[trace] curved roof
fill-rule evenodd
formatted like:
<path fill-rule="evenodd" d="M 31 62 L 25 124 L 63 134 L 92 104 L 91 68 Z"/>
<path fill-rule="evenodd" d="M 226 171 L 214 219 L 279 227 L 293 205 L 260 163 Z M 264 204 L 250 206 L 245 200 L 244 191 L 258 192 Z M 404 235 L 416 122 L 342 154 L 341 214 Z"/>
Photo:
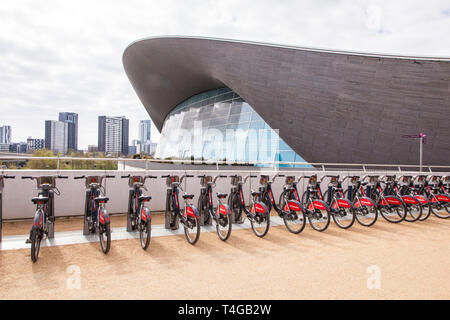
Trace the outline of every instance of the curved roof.
<path fill-rule="evenodd" d="M 272 128 L 280 130 L 280 136 L 308 162 L 418 163 L 417 141 L 401 139 L 402 134 L 428 133 L 428 142 L 425 148 L 425 164 L 447 164 L 450 157 L 449 130 L 450 80 L 450 59 L 437 57 L 412 57 L 396 55 L 372 54 L 295 47 L 220 39 L 189 37 L 157 37 L 135 41 L 125 51 L 123 57 L 124 68 L 136 92 L 159 131 L 167 115 L 175 106 L 193 95 L 212 89 L 223 87 L 230 87 L 252 106 Z"/>

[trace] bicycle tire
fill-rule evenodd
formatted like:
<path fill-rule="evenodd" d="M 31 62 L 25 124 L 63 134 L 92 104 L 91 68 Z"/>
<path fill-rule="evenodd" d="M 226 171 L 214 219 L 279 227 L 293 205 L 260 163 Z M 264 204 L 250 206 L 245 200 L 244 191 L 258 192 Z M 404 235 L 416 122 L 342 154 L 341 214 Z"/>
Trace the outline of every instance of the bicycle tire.
<path fill-rule="evenodd" d="M 400 205 L 389 207 L 382 205 L 380 205 L 381 197 L 380 200 L 377 202 L 377 206 L 382 217 L 387 221 L 391 223 L 399 223 L 403 221 L 404 220 L 407 213 L 405 206 L 403 204 L 399 206 Z M 401 217 L 400 218 L 399 220 L 390 219 L 392 218 L 388 215 L 393 212 L 392 209 L 395 209 L 397 215 Z M 398 208 L 402 208 L 403 214 L 401 215 L 400 216 Z M 389 211 L 387 210 L 391 210 L 391 211 Z"/>
<path fill-rule="evenodd" d="M 40 249 L 40 245 L 42 238 L 40 230 L 37 228 L 33 228 L 31 231 L 30 235 L 31 245 L 31 259 L 34 264 L 37 260 L 39 255 Z"/>
<path fill-rule="evenodd" d="M 449 213 L 449 214 L 445 215 L 441 215 L 440 213 L 441 212 L 435 209 L 437 208 L 432 208 L 432 213 L 437 217 L 441 219 L 448 219 L 450 218 L 450 204 L 448 203 L 446 203 L 441 206 Z"/>
<path fill-rule="evenodd" d="M 420 218 L 419 217 L 419 221 L 423 221 L 427 220 L 430 216 L 433 210 L 430 204 L 428 203 L 422 205 L 422 214 Z"/>
<path fill-rule="evenodd" d="M 264 214 L 260 213 L 256 213 L 255 216 L 258 216 L 259 219 L 264 219 L 261 221 L 265 221 L 266 222 L 265 225 L 262 229 L 262 231 L 257 230 L 257 226 L 255 226 L 256 222 L 254 219 L 250 220 L 252 229 L 255 235 L 260 238 L 264 237 L 268 232 L 270 227 L 270 212 L 268 211 L 267 210 Z"/>
<path fill-rule="evenodd" d="M 184 226 L 184 230 L 185 236 L 188 242 L 192 245 L 193 245 L 199 240 L 200 232 L 200 226 L 199 222 L 197 218 L 186 218 L 187 220 L 193 222 L 193 226 L 192 228 L 188 228 L 185 224 Z M 189 229 L 192 229 L 194 232 L 195 230 L 195 237 L 190 237 L 189 233 Z"/>
<path fill-rule="evenodd" d="M 101 247 L 103 253 L 106 254 L 110 251 L 111 241 L 111 236 L 110 223 L 106 223 L 105 225 L 101 225 L 99 228 L 99 239 Z M 103 238 L 103 234 L 105 234 L 106 238 L 106 239 Z"/>
<path fill-rule="evenodd" d="M 220 240 L 225 241 L 230 237 L 232 229 L 232 225 L 231 218 L 230 214 L 228 213 L 225 215 L 219 213 L 218 215 L 218 219 L 216 225 L 216 229 L 218 236 Z M 226 228 L 224 228 L 226 231 L 224 235 L 220 230 L 220 225 L 221 227 L 220 220 L 224 221 Z"/>
<path fill-rule="evenodd" d="M 405 205 L 406 210 L 407 208 L 407 213 L 404 220 L 408 222 L 414 222 L 418 220 L 419 220 L 422 215 L 423 211 L 421 203 L 417 200 L 418 203 L 417 204 Z M 414 207 L 417 212 L 418 212 L 417 215 L 413 215 L 412 211 L 413 213 Z M 408 217 L 411 216 L 411 218 Z"/>
<path fill-rule="evenodd" d="M 330 209 L 330 212 L 333 218 L 333 220 L 337 226 L 343 229 L 347 229 L 351 227 L 354 223 L 355 219 L 355 214 L 353 210 L 353 208 L 344 208 L 345 214 L 350 216 L 349 222 L 348 224 L 344 224 L 340 222 L 342 221 L 335 216 L 341 213 L 334 212 L 334 210 L 333 209 Z M 328 194 L 328 190 L 324 193 L 323 198 L 326 199 L 327 199 Z M 330 208 L 334 207 L 333 206 L 334 202 L 330 206 Z"/>
<path fill-rule="evenodd" d="M 368 206 L 363 204 L 360 202 L 360 207 L 356 207 L 355 204 L 356 204 L 356 200 L 353 201 L 354 209 L 355 220 L 361 225 L 367 227 L 369 227 L 375 224 L 377 220 L 378 216 L 378 210 L 375 203 L 372 199 L 368 198 L 366 198 L 372 202 L 372 206 Z M 371 210 L 372 212 L 373 218 L 370 219 L 368 223 L 367 221 L 366 223 L 367 217 L 370 213 Z M 348 193 L 348 189 L 344 193 L 344 197 Z"/>
<path fill-rule="evenodd" d="M 151 220 L 149 219 L 146 221 L 141 222 L 140 231 L 140 241 L 142 249 L 145 250 L 147 249 L 150 243 L 151 239 Z"/>
<path fill-rule="evenodd" d="M 307 212 L 307 215 L 308 221 L 311 227 L 315 230 L 321 232 L 325 231 L 328 228 L 331 221 L 330 217 L 330 213 L 329 210 L 326 210 L 314 209 L 314 211 L 310 211 L 307 207 L 307 202 L 306 204 L 302 204 Z M 325 217 L 326 221 L 319 221 L 317 222 L 321 223 L 325 222 L 325 225 L 321 226 L 315 222 L 312 221 L 314 220 L 310 217 L 313 215 L 318 215 L 316 214 L 320 214 L 320 218 Z M 307 200 L 306 199 L 306 195 L 307 191 L 304 191 L 302 197 L 302 202 Z M 315 211 L 317 210 L 321 212 L 319 212 Z"/>

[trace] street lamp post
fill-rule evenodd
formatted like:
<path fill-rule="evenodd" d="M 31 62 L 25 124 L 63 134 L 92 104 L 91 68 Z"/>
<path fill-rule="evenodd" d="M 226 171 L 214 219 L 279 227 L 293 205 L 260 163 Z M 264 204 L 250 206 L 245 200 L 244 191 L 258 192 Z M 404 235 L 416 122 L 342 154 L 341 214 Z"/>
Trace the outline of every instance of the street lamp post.
<path fill-rule="evenodd" d="M 420 172 L 422 172 L 423 160 L 423 145 L 426 141 L 426 133 L 425 135 L 422 131 L 420 134 L 412 135 L 403 135 L 402 138 L 408 138 L 419 139 L 419 164 Z"/>

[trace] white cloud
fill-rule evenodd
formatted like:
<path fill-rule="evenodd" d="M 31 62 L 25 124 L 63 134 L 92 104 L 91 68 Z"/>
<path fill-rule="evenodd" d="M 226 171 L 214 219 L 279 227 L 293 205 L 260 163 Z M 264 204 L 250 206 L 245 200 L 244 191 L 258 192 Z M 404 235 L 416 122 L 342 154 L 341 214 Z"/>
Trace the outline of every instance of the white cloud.
<path fill-rule="evenodd" d="M 56 119 L 58 111 L 73 111 L 79 113 L 80 129 L 79 143 L 81 147 L 97 143 L 97 115 L 126 115 L 130 120 L 130 139 L 136 138 L 138 121 L 149 117 L 127 80 L 122 65 L 122 54 L 127 45 L 140 38 L 161 35 L 193 35 L 229 38 L 313 47 L 389 53 L 450 56 L 450 41 L 446 41 L 450 27 L 450 4 L 446 1 L 335 1 L 305 1 L 287 0 L 281 1 L 259 0 L 159 1 L 17 1 L 3 0 L 0 9 L 0 125 L 9 124 L 13 126 L 13 141 L 23 141 L 29 136 L 44 137 L 44 119 Z"/>

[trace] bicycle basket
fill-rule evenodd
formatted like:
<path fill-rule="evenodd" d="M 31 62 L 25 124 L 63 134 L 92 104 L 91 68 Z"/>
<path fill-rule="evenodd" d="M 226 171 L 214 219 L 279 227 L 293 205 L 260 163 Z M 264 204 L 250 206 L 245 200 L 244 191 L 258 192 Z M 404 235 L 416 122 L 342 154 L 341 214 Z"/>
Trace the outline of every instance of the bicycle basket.
<path fill-rule="evenodd" d="M 425 180 L 426 176 L 422 175 L 418 177 L 417 182 L 422 184 L 423 182 L 424 184 Z"/>
<path fill-rule="evenodd" d="M 206 186 L 208 183 L 212 182 L 212 176 L 205 176 L 201 177 L 200 183 L 202 186 Z"/>
<path fill-rule="evenodd" d="M 265 185 L 267 184 L 269 180 L 269 176 L 265 175 L 261 175 L 260 178 L 260 183 L 261 185 Z"/>
<path fill-rule="evenodd" d="M 130 188 L 134 186 L 135 183 L 143 183 L 143 177 L 139 176 L 131 176 L 129 179 L 128 184 Z"/>
<path fill-rule="evenodd" d="M 404 176 L 402 179 L 402 183 L 405 184 L 410 184 L 412 177 L 413 176 Z"/>
<path fill-rule="evenodd" d="M 378 182 L 379 176 L 369 176 L 369 184 L 373 185 L 374 184 Z"/>
<path fill-rule="evenodd" d="M 167 177 L 166 181 L 166 185 L 170 187 L 173 183 L 179 183 L 179 176 L 171 176 Z"/>
<path fill-rule="evenodd" d="M 391 182 L 395 181 L 395 175 L 387 175 L 386 178 L 386 182 Z"/>
<path fill-rule="evenodd" d="M 242 176 L 234 176 L 232 177 L 231 178 L 231 184 L 235 186 L 239 184 L 242 180 Z"/>
<path fill-rule="evenodd" d="M 37 182 L 38 188 L 40 188 L 45 185 L 50 185 L 48 186 L 55 187 L 56 185 L 56 179 L 53 178 L 55 177 L 49 176 L 42 176 L 37 178 Z"/>
<path fill-rule="evenodd" d="M 339 176 L 331 176 L 331 178 L 330 183 L 334 184 L 338 183 L 338 180 Z"/>
<path fill-rule="evenodd" d="M 295 178 L 294 176 L 287 176 L 285 179 L 285 184 L 288 185 L 293 185 Z"/>
<path fill-rule="evenodd" d="M 89 176 L 84 180 L 86 180 L 85 183 L 86 188 L 89 188 L 90 184 L 100 183 L 100 176 Z"/>
<path fill-rule="evenodd" d="M 352 184 L 354 184 L 358 183 L 360 177 L 358 176 L 352 176 L 350 181 L 351 181 Z"/>

